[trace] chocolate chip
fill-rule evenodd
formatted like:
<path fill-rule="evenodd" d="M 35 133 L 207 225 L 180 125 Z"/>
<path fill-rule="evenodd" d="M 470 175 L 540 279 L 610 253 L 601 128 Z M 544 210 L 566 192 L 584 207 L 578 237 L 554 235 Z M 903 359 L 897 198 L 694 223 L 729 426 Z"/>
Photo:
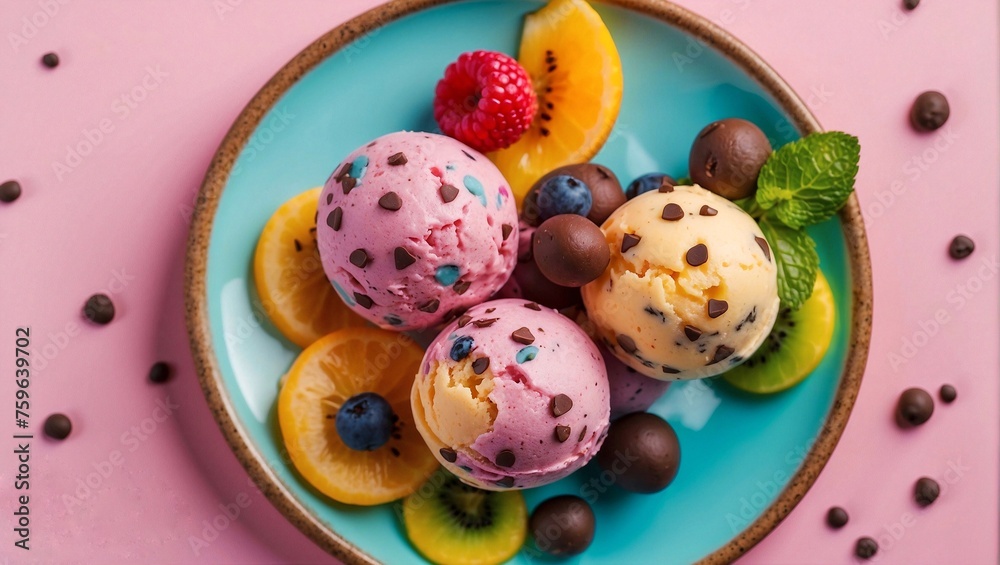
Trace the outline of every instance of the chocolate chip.
<path fill-rule="evenodd" d="M 459 192 L 458 188 L 448 184 L 445 184 L 440 187 L 439 192 L 442 199 L 444 203 L 449 203 L 453 201 L 458 196 Z"/>
<path fill-rule="evenodd" d="M 298 239 L 294 239 L 294 246 L 296 250 L 296 252 L 301 252 L 303 248 L 301 243 L 300 243 Z"/>
<path fill-rule="evenodd" d="M 494 482 L 496 485 L 505 488 L 509 488 L 514 486 L 515 481 L 513 477 L 504 477 Z"/>
<path fill-rule="evenodd" d="M 719 362 L 727 358 L 732 355 L 736 351 L 732 347 L 724 345 L 720 345 L 717 349 L 710 364 L 714 364 Z"/>
<path fill-rule="evenodd" d="M 558 394 L 550 401 L 550 408 L 551 412 L 554 417 L 559 417 L 569 412 L 573 407 L 573 402 L 571 398 L 564 394 Z"/>
<path fill-rule="evenodd" d="M 497 454 L 496 459 L 496 465 L 502 467 L 508 468 L 513 466 L 516 460 L 515 455 L 511 450 L 503 450 Z"/>
<path fill-rule="evenodd" d="M 586 435 L 587 430 L 587 426 L 585 425 L 578 436 L 578 442 L 582 442 L 584 439 Z"/>
<path fill-rule="evenodd" d="M 926 477 L 921 477 L 916 483 L 914 487 L 914 497 L 917 504 L 922 507 L 928 506 L 937 500 L 940 494 L 940 486 L 934 479 Z"/>
<path fill-rule="evenodd" d="M 927 91 L 920 94 L 915 100 L 911 109 L 910 117 L 912 126 L 919 131 L 932 131 L 938 129 L 948 120 L 950 113 L 950 107 L 946 98 L 942 93 L 935 91 Z"/>
<path fill-rule="evenodd" d="M 679 374 L 681 371 L 677 369 L 670 367 L 666 365 L 662 365 L 661 368 L 662 372 L 666 374 Z"/>
<path fill-rule="evenodd" d="M 848 523 L 849 517 L 846 511 L 840 507 L 834 506 L 829 509 L 826 516 L 826 522 L 831 528 L 838 529 L 844 526 Z"/>
<path fill-rule="evenodd" d="M 481 375 L 489 367 L 490 363 L 490 357 L 481 357 L 472 362 L 472 368 L 476 375 Z"/>
<path fill-rule="evenodd" d="M 673 178 L 667 175 L 663 175 L 661 179 L 661 183 L 658 189 L 658 193 L 670 193 L 674 191 L 674 186 L 676 182 Z"/>
<path fill-rule="evenodd" d="M 110 323 L 115 315 L 115 308 L 110 298 L 104 294 L 95 294 L 88 298 L 83 308 L 83 315 L 89 320 L 97 324 L 104 325 Z"/>
<path fill-rule="evenodd" d="M 328 192 L 326 200 L 326 204 L 328 205 L 332 204 L 333 198 L 333 194 Z"/>
<path fill-rule="evenodd" d="M 768 243 L 764 238 L 759 237 L 755 236 L 755 240 L 765 255 L 769 262 L 771 260 L 771 255 Z"/>
<path fill-rule="evenodd" d="M 514 341 L 525 345 L 529 345 L 533 343 L 535 338 L 527 327 L 522 327 L 512 332 L 511 337 Z"/>
<path fill-rule="evenodd" d="M 697 244 L 688 250 L 685 257 L 689 265 L 696 267 L 706 263 L 708 259 L 708 250 L 706 244 Z"/>
<path fill-rule="evenodd" d="M 523 305 L 526 308 L 536 311 L 541 311 L 541 307 L 536 303 L 534 302 L 530 302 Z"/>
<path fill-rule="evenodd" d="M 396 211 L 400 209 L 402 204 L 402 201 L 399 195 L 395 192 L 388 192 L 380 197 L 378 203 L 381 208 L 390 211 Z"/>
<path fill-rule="evenodd" d="M 555 428 L 555 436 L 557 440 L 561 443 L 565 442 L 569 438 L 571 431 L 571 426 L 557 425 Z"/>
<path fill-rule="evenodd" d="M 452 449 L 445 447 L 439 449 L 440 454 L 444 460 L 450 463 L 453 463 L 457 461 L 457 453 Z"/>
<path fill-rule="evenodd" d="M 626 352 L 630 354 L 634 354 L 638 349 L 634 339 L 627 335 L 623 334 L 619 334 L 616 338 L 619 346 Z"/>
<path fill-rule="evenodd" d="M 687 338 L 692 342 L 696 341 L 700 338 L 702 334 L 701 330 L 693 326 L 689 325 L 685 325 L 684 332 Z"/>
<path fill-rule="evenodd" d="M 463 327 L 469 323 L 472 319 L 472 317 L 468 315 L 463 315 L 461 316 L 460 316 L 457 323 L 458 327 Z"/>
<path fill-rule="evenodd" d="M 368 296 L 362 293 L 354 292 L 353 295 L 357 304 L 367 309 L 371 309 L 374 304 L 373 300 Z"/>
<path fill-rule="evenodd" d="M 959 235 L 954 237 L 949 246 L 949 255 L 954 259 L 963 259 L 971 255 L 975 248 L 975 245 L 972 239 L 963 235 Z"/>
<path fill-rule="evenodd" d="M 453 285 L 453 289 L 457 294 L 461 295 L 465 293 L 471 286 L 471 282 L 465 281 L 458 281 Z"/>
<path fill-rule="evenodd" d="M 350 262 L 357 267 L 362 268 L 366 267 L 371 261 L 371 259 L 368 254 L 365 250 L 360 248 L 355 250 L 350 254 L 349 259 Z"/>
<path fill-rule="evenodd" d="M 329 213 L 327 217 L 327 225 L 335 231 L 339 231 L 342 225 L 343 211 L 339 206 Z"/>
<path fill-rule="evenodd" d="M 494 307 L 490 307 L 492 308 L 487 308 L 485 311 L 486 314 L 489 314 L 495 311 L 497 309 Z"/>
<path fill-rule="evenodd" d="M 621 245 L 621 253 L 624 253 L 630 249 L 636 246 L 641 241 L 641 237 L 634 234 L 624 234 Z"/>
<path fill-rule="evenodd" d="M 957 397 L 957 392 L 954 386 L 946 384 L 940 387 L 939 394 L 940 399 L 944 402 L 949 404 L 954 401 Z"/>
<path fill-rule="evenodd" d="M 709 317 L 713 319 L 723 315 L 728 309 L 728 303 L 723 300 L 710 299 L 708 302 L 707 309 Z"/>
<path fill-rule="evenodd" d="M 59 440 L 63 440 L 69 436 L 72 430 L 72 424 L 70 420 L 66 415 L 59 413 L 55 413 L 48 416 L 45 421 L 43 427 L 43 431 L 48 437 Z"/>
<path fill-rule="evenodd" d="M 480 319 L 473 322 L 473 325 L 479 328 L 484 328 L 492 326 L 499 318 L 489 318 L 487 319 Z"/>
<path fill-rule="evenodd" d="M 154 383 L 163 383 L 168 381 L 171 376 L 171 368 L 166 362 L 155 362 L 152 366 L 148 374 L 148 379 Z"/>
<path fill-rule="evenodd" d="M 334 180 L 337 182 L 341 182 L 349 176 L 350 171 L 353 166 L 353 162 L 344 162 L 337 171 L 334 176 Z"/>
<path fill-rule="evenodd" d="M 357 186 L 357 180 L 348 176 L 343 178 L 341 182 L 343 191 L 345 195 L 349 194 L 351 190 Z"/>
<path fill-rule="evenodd" d="M 896 409 L 896 421 L 899 426 L 903 428 L 908 428 L 918 426 L 923 424 L 931 418 L 934 410 L 934 404 L 932 396 L 924 390 L 919 388 L 911 388 L 904 391 L 899 398 Z"/>
<path fill-rule="evenodd" d="M 57 54 L 53 52 L 43 54 L 41 61 L 44 66 L 48 68 L 54 68 L 58 66 L 60 62 L 60 60 Z"/>
<path fill-rule="evenodd" d="M 408 161 L 405 155 L 401 152 L 399 152 L 390 156 L 387 161 L 390 166 L 400 166 L 406 164 Z"/>
<path fill-rule="evenodd" d="M 869 559 L 877 553 L 878 549 L 878 544 L 872 537 L 861 537 L 856 541 L 855 552 L 856 556 L 863 559 Z"/>
<path fill-rule="evenodd" d="M 439 299 L 432 299 L 416 307 L 421 311 L 428 313 L 434 313 L 438 310 L 440 303 Z"/>
<path fill-rule="evenodd" d="M 715 216 L 719 213 L 717 210 L 707 205 L 704 205 L 700 208 L 699 215 L 704 216 Z"/>
<path fill-rule="evenodd" d="M 18 199 L 23 191 L 18 181 L 14 180 L 9 180 L 0 185 L 0 202 L 9 203 Z"/>
<path fill-rule="evenodd" d="M 911 10 L 915 9 L 919 4 L 920 0 L 903 0 L 903 4 L 906 9 Z"/>
<path fill-rule="evenodd" d="M 462 152 L 462 153 L 470 159 L 474 161 L 476 161 L 475 157 L 474 157 L 469 153 L 463 149 Z"/>
<path fill-rule="evenodd" d="M 661 217 L 665 220 L 670 221 L 678 221 L 684 217 L 684 211 L 677 203 L 668 203 L 663 209 Z"/>
<path fill-rule="evenodd" d="M 502 224 L 502 241 L 506 241 L 512 232 L 513 230 L 513 226 L 509 224 Z"/>
<path fill-rule="evenodd" d="M 394 256 L 395 268 L 398 270 L 403 270 L 416 262 L 416 257 L 412 255 L 409 251 L 402 247 L 396 247 L 394 250 Z"/>

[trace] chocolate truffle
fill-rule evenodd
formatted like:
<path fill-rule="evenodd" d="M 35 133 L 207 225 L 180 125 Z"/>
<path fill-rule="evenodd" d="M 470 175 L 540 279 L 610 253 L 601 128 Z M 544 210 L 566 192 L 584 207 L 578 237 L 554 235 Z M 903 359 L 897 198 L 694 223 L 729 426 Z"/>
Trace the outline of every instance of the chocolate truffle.
<path fill-rule="evenodd" d="M 601 275 L 610 262 L 610 251 L 602 231 L 595 224 L 584 217 L 571 214 L 564 214 L 550 218 L 541 224 L 534 233 L 532 246 L 534 258 L 538 267 L 547 278 L 558 285 L 572 287 L 580 287 L 595 279 Z"/>
<path fill-rule="evenodd" d="M 930 394 L 924 390 L 919 388 L 911 388 L 904 391 L 901 395 L 898 402 L 896 410 L 896 421 L 899 426 L 903 428 L 908 428 L 918 426 L 929 420 L 933 413 L 934 409 L 934 401 Z"/>
<path fill-rule="evenodd" d="M 922 477 L 915 483 L 914 490 L 914 497 L 916 502 L 919 506 L 924 507 L 931 505 L 940 496 L 940 486 L 934 479 L 926 477 Z"/>
<path fill-rule="evenodd" d="M 538 213 L 536 197 L 538 190 L 549 179 L 559 175 L 568 175 L 579 179 L 589 188 L 592 198 L 592 205 L 586 217 L 599 226 L 619 207 L 626 202 L 626 196 L 618 179 L 611 170 L 602 165 L 591 163 L 580 163 L 557 168 L 545 175 L 535 183 L 526 195 L 523 206 L 522 218 L 531 225 L 536 226 L 541 223 Z"/>
<path fill-rule="evenodd" d="M 626 490 L 641 493 L 651 493 L 661 491 L 671 483 L 677 474 L 681 459 L 681 451 L 677 436 L 670 424 L 656 415 L 646 412 L 637 412 L 622 417 L 611 424 L 608 435 L 596 458 L 601 468 L 615 474 L 617 485 Z M 624 472 L 617 464 L 625 453 L 631 454 L 632 458 L 631 464 L 625 466 Z"/>
<path fill-rule="evenodd" d="M 761 130 L 751 122 L 736 118 L 730 118 L 711 123 L 699 132 L 692 146 L 689 158 L 689 168 L 692 181 L 705 188 L 729 200 L 736 200 L 750 196 L 756 191 L 758 176 L 763 165 L 772 152 L 771 144 Z"/>
<path fill-rule="evenodd" d="M 942 93 L 935 91 L 926 91 L 919 95 L 915 100 L 911 108 L 910 119 L 912 126 L 918 131 L 926 132 L 936 130 L 945 124 L 950 115 L 950 107 L 946 98 Z"/>
<path fill-rule="evenodd" d="M 529 523 L 529 528 L 535 548 L 544 553 L 555 556 L 570 556 L 582 553 L 592 542 L 595 531 L 595 516 L 589 505 L 582 498 L 571 495 L 562 495 L 544 501 L 533 511 Z"/>

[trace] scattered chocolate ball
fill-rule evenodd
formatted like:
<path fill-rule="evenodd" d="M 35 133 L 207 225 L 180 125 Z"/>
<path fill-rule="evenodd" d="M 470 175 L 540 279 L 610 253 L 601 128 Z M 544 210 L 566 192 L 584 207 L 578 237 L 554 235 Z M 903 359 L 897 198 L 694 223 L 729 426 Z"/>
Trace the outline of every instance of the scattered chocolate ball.
<path fill-rule="evenodd" d="M 70 420 L 66 415 L 59 413 L 54 413 L 47 417 L 44 423 L 43 431 L 48 437 L 59 440 L 63 440 L 69 436 L 72 430 L 72 424 Z"/>
<path fill-rule="evenodd" d="M 906 9 L 911 10 L 915 9 L 919 4 L 920 0 L 903 0 L 903 4 Z"/>
<path fill-rule="evenodd" d="M 936 130 L 946 123 L 950 115 L 950 107 L 946 98 L 942 93 L 935 91 L 926 91 L 919 95 L 915 100 L 911 109 L 910 116 L 911 124 L 916 130 L 926 132 Z"/>
<path fill-rule="evenodd" d="M 877 553 L 878 549 L 878 544 L 872 537 L 862 537 L 857 540 L 855 548 L 855 555 L 863 559 L 869 559 Z"/>
<path fill-rule="evenodd" d="M 934 479 L 926 477 L 921 477 L 916 483 L 914 487 L 914 494 L 915 500 L 920 507 L 927 507 L 937 500 L 940 494 L 940 486 Z"/>
<path fill-rule="evenodd" d="M 53 52 L 51 52 L 43 55 L 41 60 L 43 65 L 48 68 L 54 68 L 58 66 L 60 62 L 60 60 L 57 54 Z"/>
<path fill-rule="evenodd" d="M 151 382 L 156 383 L 163 383 L 168 381 L 172 374 L 170 366 L 164 362 L 156 362 L 150 369 L 148 377 Z"/>
<path fill-rule="evenodd" d="M 963 235 L 959 235 L 954 237 L 949 246 L 949 255 L 954 259 L 963 259 L 971 255 L 975 248 L 974 241 L 968 237 Z"/>
<path fill-rule="evenodd" d="M 658 416 L 647 412 L 636 412 L 622 417 L 611 424 L 607 437 L 596 458 L 600 467 L 615 474 L 617 484 L 625 490 L 641 493 L 651 493 L 661 491 L 671 483 L 677 474 L 681 460 L 681 450 L 677 436 L 670 424 Z M 628 463 L 621 464 L 622 458 L 626 452 L 632 455 Z"/>
<path fill-rule="evenodd" d="M 104 294 L 95 294 L 88 299 L 84 306 L 83 311 L 84 316 L 91 321 L 97 324 L 104 325 L 110 323 L 114 317 L 115 313 L 115 308 L 110 298 Z"/>
<path fill-rule="evenodd" d="M 930 419 L 934 410 L 934 401 L 930 394 L 924 390 L 919 388 L 911 388 L 904 391 L 901 395 L 898 402 L 896 412 L 896 421 L 899 426 L 903 428 L 908 428 L 921 425 Z"/>
<path fill-rule="evenodd" d="M 711 123 L 700 131 L 693 144 L 689 157 L 689 168 L 692 181 L 705 188 L 729 200 L 736 200 L 750 196 L 756 191 L 758 176 L 763 165 L 772 152 L 771 144 L 761 130 L 751 122 L 736 118 L 730 118 Z"/>
<path fill-rule="evenodd" d="M 551 556 L 567 556 L 578 555 L 589 547 L 594 537 L 596 519 L 591 507 L 582 498 L 571 495 L 562 495 L 543 501 L 532 513 L 529 523 L 529 528 L 535 548 Z"/>
<path fill-rule="evenodd" d="M 940 386 L 939 393 L 939 397 L 944 403 L 949 404 L 956 400 L 957 396 L 957 391 L 954 386 L 947 384 Z"/>
<path fill-rule="evenodd" d="M 538 267 L 547 278 L 558 285 L 572 287 L 580 287 L 600 276 L 610 262 L 610 251 L 602 231 L 592 222 L 585 217 L 572 214 L 564 214 L 550 218 L 541 224 L 534 233 L 532 247 L 534 259 Z"/>
<path fill-rule="evenodd" d="M 592 203 L 586 217 L 599 226 L 619 207 L 626 202 L 626 198 L 618 179 L 611 170 L 602 165 L 591 163 L 580 163 L 561 167 L 549 172 L 536 182 L 526 195 L 523 206 L 522 217 L 529 225 L 538 226 L 544 219 L 540 217 L 537 201 L 538 189 L 551 178 L 561 175 L 568 175 L 581 180 L 589 188 L 592 198 Z"/>
<path fill-rule="evenodd" d="M 510 280 L 504 288 L 504 297 L 520 297 L 551 308 L 560 309 L 582 304 L 582 298 L 578 288 L 562 286 L 552 282 L 542 273 L 533 257 L 516 265 Z"/>
<path fill-rule="evenodd" d="M 849 519 L 849 515 L 843 508 L 836 506 L 829 508 L 826 517 L 826 522 L 831 528 L 840 529 L 848 523 Z"/>
<path fill-rule="evenodd" d="M 20 196 L 22 191 L 21 186 L 17 180 L 8 180 L 0 185 L 0 202 L 9 203 L 17 200 Z"/>

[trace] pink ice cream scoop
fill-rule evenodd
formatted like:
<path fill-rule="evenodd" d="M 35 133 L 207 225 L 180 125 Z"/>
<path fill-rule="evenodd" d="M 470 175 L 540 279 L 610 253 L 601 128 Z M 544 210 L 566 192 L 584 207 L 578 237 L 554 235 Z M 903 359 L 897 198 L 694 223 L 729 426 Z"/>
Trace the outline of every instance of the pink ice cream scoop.
<path fill-rule="evenodd" d="M 513 196 L 504 177 L 486 157 L 456 140 L 444 136 L 417 132 L 397 132 L 378 138 L 351 153 L 327 181 L 320 197 L 317 220 L 317 239 L 324 270 L 340 297 L 356 312 L 383 328 L 401 330 L 425 328 L 441 323 L 470 306 L 482 302 L 502 286 L 514 267 L 517 251 L 517 212 Z"/>
<path fill-rule="evenodd" d="M 619 360 L 603 346 L 598 345 L 606 365 L 610 389 L 611 421 L 630 413 L 647 410 L 651 406 L 665 393 L 671 381 L 664 381 L 644 376 L 626 365 Z"/>
<path fill-rule="evenodd" d="M 466 483 L 485 489 L 530 488 L 544 485 L 567 476 L 587 463 L 600 447 L 608 429 L 610 412 L 609 389 L 605 364 L 595 344 L 574 322 L 555 311 L 521 299 L 504 299 L 478 304 L 444 329 L 427 350 L 410 394 L 416 428 L 444 466 Z"/>

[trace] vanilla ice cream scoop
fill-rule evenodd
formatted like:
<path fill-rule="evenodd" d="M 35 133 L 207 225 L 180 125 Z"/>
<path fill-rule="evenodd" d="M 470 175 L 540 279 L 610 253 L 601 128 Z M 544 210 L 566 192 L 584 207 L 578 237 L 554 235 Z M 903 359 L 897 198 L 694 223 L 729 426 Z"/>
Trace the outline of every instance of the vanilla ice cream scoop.
<path fill-rule="evenodd" d="M 602 342 L 624 363 L 647 376 L 665 380 L 693 379 L 716 375 L 742 362 L 758 348 L 772 328 L 778 312 L 777 271 L 769 244 L 753 218 L 731 202 L 698 186 L 678 186 L 667 192 L 648 192 L 624 204 L 601 226 L 613 257 L 604 274 L 581 289 L 585 306 Z"/>

